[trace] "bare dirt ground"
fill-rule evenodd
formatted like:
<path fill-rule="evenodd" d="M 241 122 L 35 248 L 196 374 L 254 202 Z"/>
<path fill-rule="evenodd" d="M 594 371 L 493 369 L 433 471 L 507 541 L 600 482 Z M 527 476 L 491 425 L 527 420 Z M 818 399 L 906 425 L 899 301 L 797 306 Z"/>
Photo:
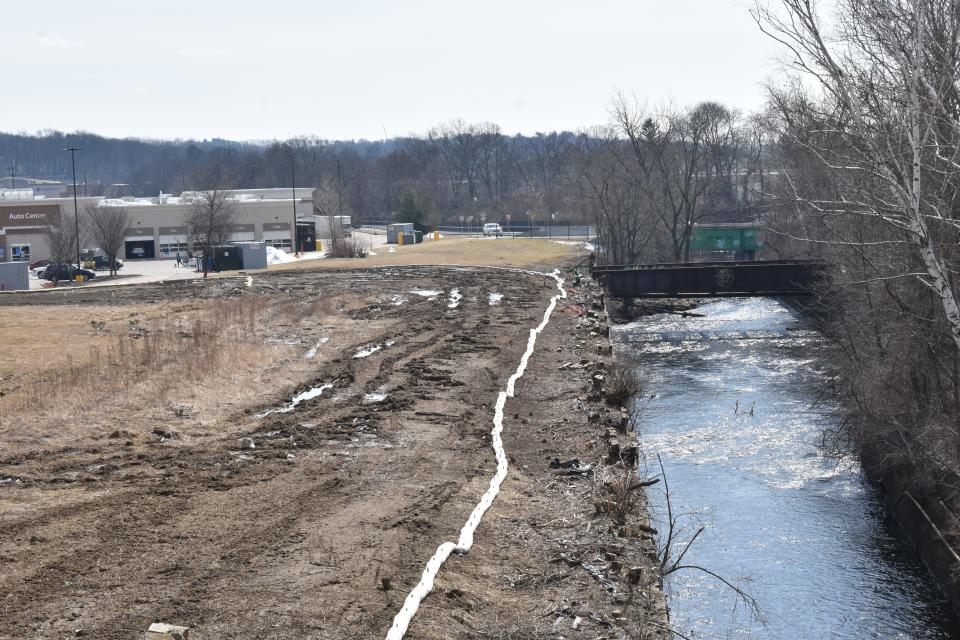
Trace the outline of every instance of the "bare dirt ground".
<path fill-rule="evenodd" d="M 0 370 L 0 638 L 138 638 L 156 620 L 191 626 L 191 638 L 381 638 L 438 544 L 454 539 L 496 467 L 489 441 L 493 406 L 555 288 L 552 279 L 498 270 L 384 266 L 366 270 L 280 271 L 235 278 L 3 296 L 0 342 L 24 345 L 24 361 Z M 559 306 L 507 411 L 504 436 L 512 467 L 502 493 L 477 531 L 477 543 L 468 555 L 451 558 L 407 634 L 412 638 L 657 637 L 664 617 L 639 495 L 634 512 L 614 516 L 606 506 L 624 469 L 610 454 L 610 428 L 619 410 L 605 407 L 589 381 L 609 359 L 596 356 L 603 330 L 585 316 L 590 300 L 581 293 Z M 320 394 L 291 408 L 292 396 L 322 386 Z"/>

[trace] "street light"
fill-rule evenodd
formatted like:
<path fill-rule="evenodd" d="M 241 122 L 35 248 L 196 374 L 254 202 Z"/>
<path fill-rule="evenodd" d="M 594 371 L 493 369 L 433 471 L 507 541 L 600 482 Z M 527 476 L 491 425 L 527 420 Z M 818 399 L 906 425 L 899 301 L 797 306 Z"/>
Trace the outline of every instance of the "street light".
<path fill-rule="evenodd" d="M 294 255 L 297 256 L 298 254 L 296 245 L 297 241 L 297 230 L 296 197 L 295 174 L 295 156 L 292 146 L 288 151 L 291 163 L 292 198 L 293 223 L 291 229 L 291 247 L 294 251 Z"/>
<path fill-rule="evenodd" d="M 76 171 L 75 168 L 75 152 L 82 149 L 74 147 L 64 148 L 63 151 L 69 151 L 71 156 L 73 188 L 73 193 L 75 220 L 76 259 L 77 269 L 80 269 L 80 254 L 79 231 L 79 221 L 77 197 Z"/>

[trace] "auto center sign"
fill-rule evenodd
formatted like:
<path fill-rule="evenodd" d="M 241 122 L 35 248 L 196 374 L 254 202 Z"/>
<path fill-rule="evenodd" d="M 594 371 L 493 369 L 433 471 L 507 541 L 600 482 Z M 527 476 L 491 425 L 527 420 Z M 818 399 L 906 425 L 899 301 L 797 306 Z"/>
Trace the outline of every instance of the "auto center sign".
<path fill-rule="evenodd" d="M 20 204 L 4 205 L 0 204 L 0 228 L 24 226 L 45 226 L 55 224 L 59 221 L 60 213 L 60 208 L 58 204 L 30 205 Z"/>

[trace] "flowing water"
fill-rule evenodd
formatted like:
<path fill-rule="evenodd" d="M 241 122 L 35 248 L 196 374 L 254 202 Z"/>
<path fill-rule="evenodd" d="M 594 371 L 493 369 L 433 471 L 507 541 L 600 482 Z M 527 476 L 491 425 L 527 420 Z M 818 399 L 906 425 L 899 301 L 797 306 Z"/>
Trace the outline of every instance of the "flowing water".
<path fill-rule="evenodd" d="M 635 363 L 649 383 L 641 433 L 649 475 L 660 473 L 655 455 L 660 454 L 669 482 L 671 503 L 678 530 L 677 552 L 701 526 L 706 527 L 683 559 L 683 564 L 702 566 L 741 586 L 759 605 L 766 621 L 757 621 L 733 591 L 699 569 L 684 569 L 668 576 L 666 586 L 674 628 L 692 638 L 770 638 L 780 640 L 958 638 L 947 604 L 911 551 L 885 529 L 883 505 L 854 462 L 829 456 L 820 448 L 823 432 L 837 425 L 829 403 L 831 378 L 822 360 L 823 338 L 775 299 L 710 300 L 697 309 L 703 319 L 664 314 L 650 317 L 617 330 L 618 355 Z M 662 482 L 649 490 L 654 520 L 664 540 L 667 529 L 666 501 Z"/>

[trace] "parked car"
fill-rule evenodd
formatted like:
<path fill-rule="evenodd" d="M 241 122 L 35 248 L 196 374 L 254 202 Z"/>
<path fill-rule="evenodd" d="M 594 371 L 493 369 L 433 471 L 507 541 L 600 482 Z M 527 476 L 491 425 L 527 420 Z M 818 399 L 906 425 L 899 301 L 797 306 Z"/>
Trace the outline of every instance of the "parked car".
<path fill-rule="evenodd" d="M 41 259 L 31 262 L 29 265 L 29 270 L 33 272 L 34 271 L 40 268 L 45 267 L 50 264 L 51 264 L 51 260 L 47 259 Z"/>
<path fill-rule="evenodd" d="M 106 256 L 100 255 L 96 255 L 89 258 L 85 262 L 93 263 L 93 270 L 108 270 L 110 267 L 110 259 Z M 119 270 L 123 265 L 123 261 L 119 259 L 116 259 L 114 265 L 114 270 Z"/>
<path fill-rule="evenodd" d="M 53 266 L 55 266 L 53 262 L 49 261 L 48 260 L 48 264 L 37 268 L 33 271 L 34 275 L 39 279 L 45 279 L 45 272 Z M 69 266 L 74 269 L 78 266 L 75 263 Z M 67 265 L 61 265 L 65 267 Z"/>
<path fill-rule="evenodd" d="M 503 232 L 501 225 L 497 223 L 486 223 L 483 227 L 483 232 L 484 236 L 493 236 L 500 237 Z"/>
<path fill-rule="evenodd" d="M 44 269 L 41 278 L 48 280 L 74 280 L 76 276 L 80 275 L 87 279 L 93 279 L 96 275 L 94 271 L 79 268 L 75 265 L 69 265 L 63 264 L 61 265 L 50 265 Z"/>

